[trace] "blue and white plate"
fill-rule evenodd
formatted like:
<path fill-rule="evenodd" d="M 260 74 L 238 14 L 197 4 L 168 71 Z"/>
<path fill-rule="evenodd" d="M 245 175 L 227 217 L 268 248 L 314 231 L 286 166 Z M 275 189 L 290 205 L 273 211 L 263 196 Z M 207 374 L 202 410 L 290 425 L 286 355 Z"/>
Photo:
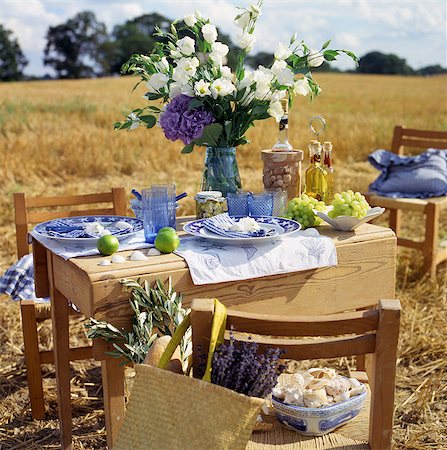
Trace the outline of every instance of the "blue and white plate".
<path fill-rule="evenodd" d="M 119 240 L 129 237 L 143 230 L 143 222 L 135 218 L 124 216 L 80 216 L 52 220 L 38 224 L 34 229 L 35 233 L 42 237 L 57 240 L 65 243 L 72 242 L 84 244 L 95 244 L 97 240 L 102 235 L 97 232 L 89 230 L 95 222 L 101 225 L 110 234 L 115 236 Z"/>
<path fill-rule="evenodd" d="M 262 216 L 263 217 L 253 217 L 262 229 L 266 231 L 274 230 L 275 234 L 268 233 L 267 235 L 259 237 L 227 237 L 216 234 L 206 228 L 204 222 L 208 219 L 201 219 L 190 222 L 184 225 L 183 229 L 187 233 L 194 236 L 207 239 L 218 242 L 236 245 L 251 243 L 256 244 L 271 242 L 280 239 L 293 233 L 301 229 L 301 225 L 297 222 L 292 220 L 283 218 Z M 237 222 L 242 217 L 233 217 Z"/>

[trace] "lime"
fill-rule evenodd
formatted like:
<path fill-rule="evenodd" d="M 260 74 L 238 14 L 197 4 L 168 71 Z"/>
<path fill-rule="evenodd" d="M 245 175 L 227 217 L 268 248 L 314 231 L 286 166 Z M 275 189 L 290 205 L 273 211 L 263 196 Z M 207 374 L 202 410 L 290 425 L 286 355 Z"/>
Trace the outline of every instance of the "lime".
<path fill-rule="evenodd" d="M 180 240 L 177 234 L 174 229 L 169 227 L 165 227 L 159 231 L 155 239 L 155 246 L 160 252 L 165 253 L 171 253 L 178 248 L 179 244 L 180 244 Z"/>
<path fill-rule="evenodd" d="M 97 248 L 100 252 L 101 254 L 106 255 L 111 255 L 117 251 L 119 247 L 119 242 L 117 238 L 115 236 L 111 235 L 105 235 L 101 237 L 100 237 L 97 242 Z"/>

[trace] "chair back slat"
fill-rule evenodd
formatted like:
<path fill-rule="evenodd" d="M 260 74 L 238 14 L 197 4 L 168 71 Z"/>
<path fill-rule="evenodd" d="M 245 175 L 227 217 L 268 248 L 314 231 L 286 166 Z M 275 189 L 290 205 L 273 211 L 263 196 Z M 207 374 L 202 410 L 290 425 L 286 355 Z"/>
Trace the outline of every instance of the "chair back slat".
<path fill-rule="evenodd" d="M 278 348 L 285 351 L 283 358 L 290 359 L 299 361 L 313 359 L 327 359 L 347 356 L 364 355 L 374 353 L 376 342 L 376 337 L 373 332 L 372 334 L 365 334 L 357 336 L 352 336 L 336 338 L 329 338 L 305 340 L 287 339 L 278 339 L 255 336 L 252 340 L 256 342 L 259 346 L 259 351 L 264 352 L 270 348 Z M 236 336 L 237 340 L 249 341 L 247 339 Z"/>
<path fill-rule="evenodd" d="M 395 153 L 402 155 L 404 154 L 404 147 L 430 148 L 447 149 L 447 131 L 420 130 L 416 129 L 405 128 L 401 126 L 396 126 L 394 130 L 391 150 Z"/>
<path fill-rule="evenodd" d="M 239 331 L 261 335 L 293 337 L 310 336 L 333 336 L 345 334 L 358 334 L 376 330 L 378 322 L 378 310 L 367 310 L 363 311 L 321 316 L 310 316 L 290 317 L 278 315 L 274 315 L 268 316 L 236 311 L 231 311 L 227 319 L 227 328 Z"/>
<path fill-rule="evenodd" d="M 29 253 L 28 234 L 29 226 L 38 223 L 59 218 L 86 215 L 126 215 L 127 207 L 125 189 L 121 187 L 119 188 L 113 188 L 110 192 L 80 195 L 43 197 L 33 197 L 27 198 L 24 193 L 14 193 L 14 201 L 17 249 L 18 257 L 20 258 Z M 36 211 L 35 208 L 49 208 L 78 206 L 81 205 L 99 205 L 95 208 L 90 209 L 66 210 Z M 104 206 L 107 202 L 111 207 Z"/>

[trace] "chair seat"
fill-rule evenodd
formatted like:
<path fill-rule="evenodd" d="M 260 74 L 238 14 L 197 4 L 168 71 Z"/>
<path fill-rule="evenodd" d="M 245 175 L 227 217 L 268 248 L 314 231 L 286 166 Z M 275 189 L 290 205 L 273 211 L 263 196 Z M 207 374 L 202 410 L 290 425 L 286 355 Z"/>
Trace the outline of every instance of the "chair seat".
<path fill-rule="evenodd" d="M 368 201 L 371 206 L 380 206 L 385 208 L 394 209 L 398 208 L 410 210 L 415 211 L 425 211 L 426 207 L 429 203 L 436 203 L 441 205 L 441 209 L 447 207 L 447 196 L 439 197 L 433 197 L 425 199 L 411 198 L 396 198 L 381 196 L 373 194 L 368 194 Z"/>
<path fill-rule="evenodd" d="M 312 450 L 316 449 L 321 450 L 329 449 L 362 450 L 369 450 L 368 438 L 370 403 L 370 391 L 368 388 L 368 394 L 367 399 L 359 415 L 345 425 L 326 435 L 317 437 L 304 436 L 292 430 L 289 430 L 284 427 L 273 417 L 269 415 L 269 419 L 273 422 L 273 428 L 268 431 L 255 431 L 252 435 L 251 439 L 245 450 Z"/>

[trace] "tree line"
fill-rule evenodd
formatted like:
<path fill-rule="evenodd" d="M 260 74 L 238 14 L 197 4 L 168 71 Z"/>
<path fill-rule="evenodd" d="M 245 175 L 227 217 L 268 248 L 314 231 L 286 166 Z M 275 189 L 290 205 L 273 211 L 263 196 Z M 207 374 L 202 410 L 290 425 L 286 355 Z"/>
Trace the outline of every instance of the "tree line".
<path fill-rule="evenodd" d="M 104 23 L 99 21 L 93 12 L 83 11 L 61 24 L 48 28 L 43 60 L 45 66 L 52 69 L 58 78 L 69 79 L 108 76 L 119 74 L 122 66 L 132 53 L 148 53 L 158 38 L 152 36 L 157 26 L 166 31 L 169 30 L 171 20 L 157 13 L 145 14 L 117 25 L 109 33 Z M 372 51 L 360 58 L 359 67 L 351 72 L 379 74 L 414 75 L 432 75 L 447 72 L 441 65 L 428 66 L 416 71 L 408 65 L 406 60 L 395 55 Z M 11 81 L 25 79 L 24 70 L 28 62 L 12 32 L 0 24 L 0 81 Z M 219 39 L 230 47 L 227 64 L 234 69 L 236 62 L 236 52 L 238 48 L 228 35 L 219 30 Z M 262 51 L 248 58 L 248 63 L 254 68 L 272 63 L 273 55 Z M 325 63 L 316 70 L 323 71 L 340 71 Z"/>

